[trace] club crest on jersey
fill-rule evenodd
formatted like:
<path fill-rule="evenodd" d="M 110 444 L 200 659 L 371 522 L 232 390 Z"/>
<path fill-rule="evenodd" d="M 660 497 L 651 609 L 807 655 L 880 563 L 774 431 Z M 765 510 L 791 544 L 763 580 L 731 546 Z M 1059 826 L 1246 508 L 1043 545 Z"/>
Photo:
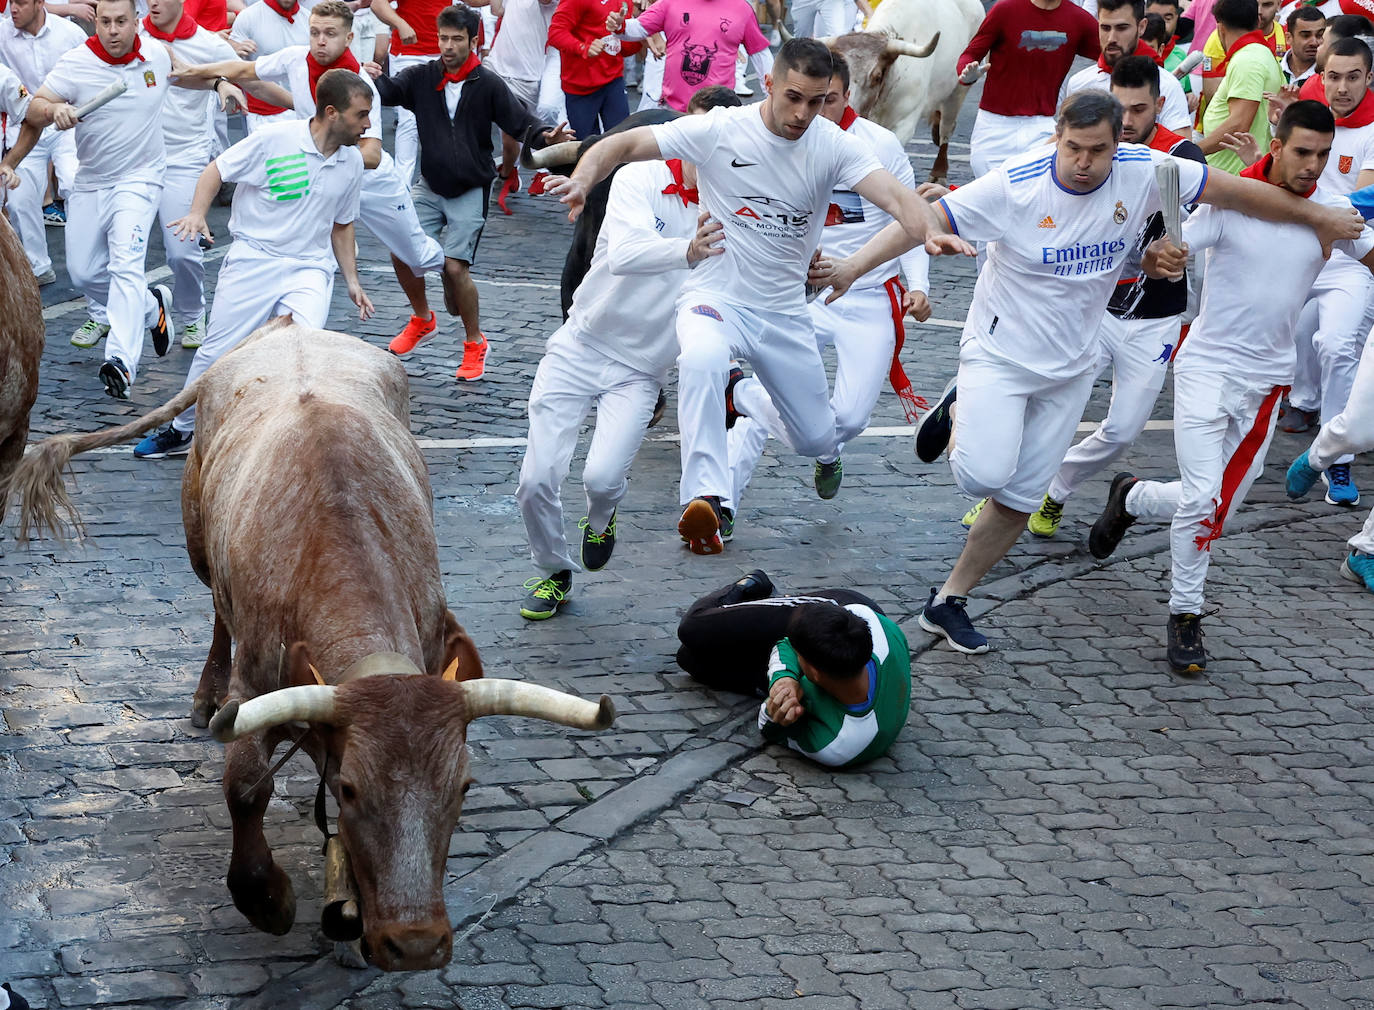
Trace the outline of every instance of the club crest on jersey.
<path fill-rule="evenodd" d="M 144 71 L 143 78 L 145 83 L 145 87 L 151 88 L 156 86 L 157 82 L 155 74 L 153 70 L 149 69 L 149 70 Z"/>
<path fill-rule="evenodd" d="M 1118 200 L 1113 213 L 1113 221 L 1118 225 L 1126 223 L 1128 212 L 1123 203 Z"/>
<path fill-rule="evenodd" d="M 693 313 L 714 319 L 718 321 L 723 321 L 722 317 L 718 311 L 707 305 L 696 305 L 689 310 Z"/>
<path fill-rule="evenodd" d="M 1345 155 L 1341 155 L 1338 161 L 1338 168 L 1341 174 L 1349 174 L 1353 166 L 1353 156 Z"/>

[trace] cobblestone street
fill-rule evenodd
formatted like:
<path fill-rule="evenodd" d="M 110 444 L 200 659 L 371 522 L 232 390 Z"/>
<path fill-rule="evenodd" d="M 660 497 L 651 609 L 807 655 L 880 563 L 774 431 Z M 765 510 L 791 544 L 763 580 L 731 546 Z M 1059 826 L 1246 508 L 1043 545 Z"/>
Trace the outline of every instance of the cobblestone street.
<path fill-rule="evenodd" d="M 456 383 L 460 346 L 452 331 L 409 355 L 413 426 L 430 468 L 443 576 L 450 604 L 479 647 L 488 672 L 616 701 L 618 721 L 599 735 L 505 717 L 472 724 L 473 785 L 450 846 L 446 895 L 457 934 L 450 966 L 403 976 L 339 967 L 319 927 L 323 868 L 312 808 L 318 776 L 302 754 L 280 771 L 266 834 L 300 901 L 294 930 L 279 938 L 255 931 L 232 905 L 224 880 L 231 834 L 220 786 L 224 748 L 188 721 L 189 704 L 211 639 L 212 602 L 186 560 L 179 508 L 180 461 L 138 462 L 126 446 L 74 460 L 85 536 L 68 544 L 0 542 L 0 975 L 37 1008 L 144 1007 L 154 1010 L 588 1007 L 1004 1008 L 1374 1008 L 1374 596 L 1337 576 L 1345 542 L 1365 515 L 1284 498 L 1282 468 L 1308 444 L 1303 436 L 1276 435 L 1268 469 L 1213 551 L 1205 678 L 1173 678 L 1163 659 L 1169 568 L 1167 530 L 1136 527 L 1110 562 L 1094 561 L 1084 543 L 1115 471 L 1174 476 L 1170 396 L 1128 457 L 1085 487 L 1055 541 L 1022 540 L 970 604 L 995 651 L 970 658 L 933 645 L 914 617 L 959 550 L 967 507 L 945 464 L 919 463 L 896 396 L 884 394 L 868 433 L 846 449 L 843 491 L 831 502 L 815 498 L 810 462 L 770 445 L 724 557 L 694 557 L 676 537 L 678 448 L 673 410 L 641 449 L 621 511 L 616 556 L 605 572 L 576 576 L 572 601 L 553 621 L 529 623 L 517 611 L 531 565 L 514 493 L 525 433 L 525 400 L 544 340 L 558 325 L 558 278 L 570 231 L 554 201 L 519 195 L 506 218 L 494 206 L 474 270 L 491 348 L 483 381 Z M 832 774 L 759 741 L 753 701 L 701 689 L 674 665 L 676 619 L 695 597 L 755 567 L 789 589 L 847 585 L 871 595 L 905 628 L 913 650 L 911 717 L 893 751 L 860 771 Z M 168 400 L 180 387 L 192 352 L 145 360 L 128 404 L 101 395 L 97 354 L 67 343 L 86 315 L 58 260 L 59 284 L 44 290 L 49 337 L 32 437 L 123 423 Z M 933 398 L 951 373 L 975 272 L 971 260 L 932 267 L 934 321 L 909 329 L 904 361 L 918 393 Z M 361 326 L 339 286 L 330 325 L 383 346 L 407 315 L 381 245 L 360 231 L 364 281 L 379 313 Z M 964 108 L 951 178 L 965 182 L 974 96 Z M 576 538 L 586 433 L 563 499 Z M 921 179 L 935 152 L 919 142 L 909 148 Z M 1110 386 L 1102 379 L 1087 418 L 1102 418 Z M 225 209 L 211 223 L 227 239 Z"/>

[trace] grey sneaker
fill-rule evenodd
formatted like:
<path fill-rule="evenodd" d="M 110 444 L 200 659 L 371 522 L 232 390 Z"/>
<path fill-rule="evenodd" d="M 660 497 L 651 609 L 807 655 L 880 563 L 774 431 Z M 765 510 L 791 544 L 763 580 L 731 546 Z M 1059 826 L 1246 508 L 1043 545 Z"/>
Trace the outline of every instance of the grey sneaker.
<path fill-rule="evenodd" d="M 569 596 L 572 588 L 571 570 L 564 570 L 547 577 L 536 577 L 529 580 L 524 584 L 527 594 L 522 601 L 520 611 L 521 616 L 530 620 L 543 620 L 553 617 Z"/>
<path fill-rule="evenodd" d="M 73 346 L 84 349 L 88 349 L 94 346 L 106 337 L 110 329 L 108 324 L 99 323 L 92 319 L 88 319 L 72 333 L 70 341 Z"/>
<path fill-rule="evenodd" d="M 186 349 L 198 349 L 203 343 L 206 326 L 206 316 L 202 313 L 197 319 L 184 325 L 181 334 L 181 346 Z"/>
<path fill-rule="evenodd" d="M 54 270 L 50 268 L 44 272 L 35 276 L 36 281 L 40 287 L 46 286 L 55 283 L 57 278 Z"/>

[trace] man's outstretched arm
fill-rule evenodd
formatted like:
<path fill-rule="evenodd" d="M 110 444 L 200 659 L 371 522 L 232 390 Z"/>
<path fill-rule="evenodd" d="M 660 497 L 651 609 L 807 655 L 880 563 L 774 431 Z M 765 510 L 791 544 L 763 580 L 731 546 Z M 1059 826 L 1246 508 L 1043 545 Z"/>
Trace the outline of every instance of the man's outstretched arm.
<path fill-rule="evenodd" d="M 1364 227 L 1363 217 L 1353 208 L 1332 208 L 1291 193 L 1281 187 L 1257 180 L 1242 178 L 1219 171 L 1209 171 L 1199 201 L 1223 209 L 1232 209 L 1269 221 L 1298 223 L 1311 227 L 1321 242 L 1324 254 L 1329 256 L 1333 241 L 1357 239 Z"/>
<path fill-rule="evenodd" d="M 607 136 L 591 146 L 581 158 L 570 178 L 554 176 L 544 182 L 545 190 L 558 196 L 561 202 L 569 206 L 569 221 L 575 221 L 582 211 L 588 191 L 620 164 L 637 161 L 661 160 L 663 157 L 652 127 L 638 127 L 618 134 Z"/>

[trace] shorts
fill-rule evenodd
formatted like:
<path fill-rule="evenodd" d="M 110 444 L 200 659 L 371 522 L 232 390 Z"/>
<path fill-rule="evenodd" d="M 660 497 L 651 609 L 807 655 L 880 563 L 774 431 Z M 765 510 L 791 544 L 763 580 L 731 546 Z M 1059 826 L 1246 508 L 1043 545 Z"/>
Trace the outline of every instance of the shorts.
<path fill-rule="evenodd" d="M 412 195 L 418 220 L 424 232 L 442 245 L 445 257 L 469 264 L 473 263 L 480 238 L 486 222 L 490 188 L 484 186 L 471 189 L 453 198 L 441 197 L 433 192 L 422 177 L 413 187 Z"/>

